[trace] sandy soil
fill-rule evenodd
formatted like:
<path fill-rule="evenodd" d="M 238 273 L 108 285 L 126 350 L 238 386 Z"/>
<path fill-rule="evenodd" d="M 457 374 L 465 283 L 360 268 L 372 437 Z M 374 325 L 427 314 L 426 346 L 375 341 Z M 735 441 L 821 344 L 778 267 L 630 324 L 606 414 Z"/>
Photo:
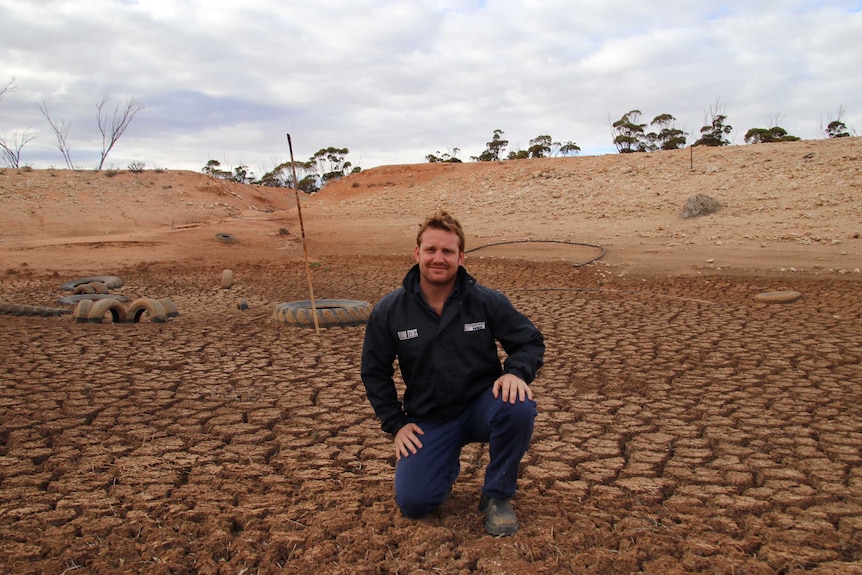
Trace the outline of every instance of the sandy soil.
<path fill-rule="evenodd" d="M 411 255 L 417 222 L 440 206 L 460 217 L 470 236 L 469 249 L 500 242 L 530 240 L 598 244 L 608 250 L 601 263 L 615 274 L 668 276 L 719 273 L 858 275 L 862 266 L 862 138 L 724 148 L 701 148 L 659 153 L 453 165 L 429 164 L 382 167 L 351 176 L 310 197 L 303 194 L 300 202 L 309 257 Z M 191 266 L 266 259 L 276 262 L 304 257 L 295 195 L 291 191 L 232 184 L 191 172 L 131 173 L 5 170 L 0 173 L 0 247 L 6 271 L 55 271 L 61 274 L 95 273 L 125 265 L 187 261 Z M 584 262 L 595 256 L 595 249 L 530 244 L 479 250 L 473 255 Z M 718 213 L 697 219 L 679 216 L 687 198 L 705 193 L 724 205 Z M 234 233 L 238 244 L 228 249 L 213 240 L 215 232 Z"/>
<path fill-rule="evenodd" d="M 301 202 L 305 249 L 293 192 L 226 183 L 188 172 L 130 173 L 0 170 L 0 301 L 59 309 L 60 283 L 83 275 L 118 275 L 125 281 L 117 296 L 172 298 L 181 314 L 163 323 L 75 323 L 68 314 L 57 317 L 0 316 L 0 571 L 7 573 L 592 573 L 718 574 L 862 573 L 862 162 L 862 138 L 648 154 L 481 164 L 392 166 L 356 174 Z M 475 507 L 487 453 L 477 445 L 465 449 L 453 499 L 433 516 L 417 522 L 400 517 L 392 500 L 393 451 L 366 402 L 358 372 L 363 326 L 314 329 L 273 322 L 275 304 L 308 298 L 308 274 L 317 297 L 375 301 L 396 286 L 409 265 L 417 223 L 438 206 L 461 218 L 469 235 L 468 268 L 481 282 L 501 290 L 544 331 L 548 344 L 547 362 L 534 386 L 541 411 L 514 502 L 523 527 L 512 539 L 487 536 Z M 702 192 L 722 202 L 718 213 L 698 218 L 679 217 L 686 199 Z M 773 290 L 798 290 L 804 297 L 791 304 L 760 303 L 752 296 Z M 224 269 L 233 270 L 233 286 L 220 288 Z"/>

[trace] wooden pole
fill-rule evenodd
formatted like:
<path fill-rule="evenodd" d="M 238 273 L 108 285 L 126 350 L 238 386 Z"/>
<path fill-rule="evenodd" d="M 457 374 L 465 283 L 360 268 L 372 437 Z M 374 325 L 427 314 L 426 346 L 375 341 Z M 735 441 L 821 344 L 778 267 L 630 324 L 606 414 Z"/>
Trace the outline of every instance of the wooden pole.
<path fill-rule="evenodd" d="M 296 172 L 291 137 L 288 132 L 287 137 L 290 153 L 291 166 L 293 178 L 297 209 L 300 224 L 302 243 L 304 254 L 307 278 L 309 290 L 315 333 L 319 335 L 319 324 L 317 314 L 311 271 L 310 267 L 306 240 L 300 202 L 298 185 L 299 183 Z"/>

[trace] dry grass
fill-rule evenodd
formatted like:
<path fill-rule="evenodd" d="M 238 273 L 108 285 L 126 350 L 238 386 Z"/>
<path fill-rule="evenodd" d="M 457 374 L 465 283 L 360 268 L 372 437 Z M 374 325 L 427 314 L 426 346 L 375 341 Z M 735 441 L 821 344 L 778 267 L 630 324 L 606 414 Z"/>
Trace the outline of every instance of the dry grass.
<path fill-rule="evenodd" d="M 720 209 L 721 205 L 717 200 L 706 194 L 698 194 L 687 199 L 681 214 L 683 218 L 698 217 L 708 215 L 716 212 Z"/>

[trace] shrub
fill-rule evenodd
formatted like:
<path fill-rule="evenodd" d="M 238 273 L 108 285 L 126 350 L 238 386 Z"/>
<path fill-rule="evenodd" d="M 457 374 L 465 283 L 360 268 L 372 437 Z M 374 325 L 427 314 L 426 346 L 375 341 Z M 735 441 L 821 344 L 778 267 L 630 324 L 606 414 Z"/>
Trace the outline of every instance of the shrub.
<path fill-rule="evenodd" d="M 145 162 L 134 161 L 128 165 L 128 171 L 132 173 L 139 173 L 143 172 L 145 166 Z"/>
<path fill-rule="evenodd" d="M 828 138 L 837 138 L 850 137 L 850 133 L 845 123 L 839 120 L 835 120 L 830 122 L 825 130 L 826 134 Z"/>
<path fill-rule="evenodd" d="M 778 126 L 774 126 L 769 128 L 753 128 L 748 130 L 744 137 L 745 142 L 750 144 L 763 143 L 768 143 L 794 141 L 800 140 L 800 138 L 789 134 L 786 130 Z"/>
<path fill-rule="evenodd" d="M 705 194 L 698 194 L 687 199 L 681 214 L 683 218 L 696 217 L 707 215 L 717 212 L 720 209 L 721 205 L 717 200 Z"/>

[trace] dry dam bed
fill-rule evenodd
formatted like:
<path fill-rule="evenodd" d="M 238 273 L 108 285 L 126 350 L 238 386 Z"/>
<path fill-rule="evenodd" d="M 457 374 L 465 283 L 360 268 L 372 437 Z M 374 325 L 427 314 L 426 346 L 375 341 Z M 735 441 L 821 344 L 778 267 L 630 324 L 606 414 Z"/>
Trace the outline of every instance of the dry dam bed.
<path fill-rule="evenodd" d="M 275 324 L 270 316 L 276 303 L 308 298 L 303 264 L 237 267 L 230 291 L 218 288 L 222 269 L 142 268 L 116 272 L 126 281 L 119 294 L 173 299 L 181 315 L 162 324 L 80 324 L 68 317 L 0 317 L 0 571 L 7 573 L 516 573 L 710 573 L 723 574 L 862 573 L 862 292 L 859 281 L 794 277 L 704 277 L 649 279 L 606 279 L 594 268 L 472 259 L 467 267 L 480 282 L 505 292 L 546 334 L 546 364 L 534 385 L 540 412 L 515 501 L 522 527 L 516 537 L 496 539 L 486 535 L 476 506 L 487 450 L 468 445 L 453 498 L 437 513 L 419 522 L 401 518 L 392 500 L 393 452 L 366 400 L 358 372 L 364 327 L 337 327 L 320 331 Z M 407 266 L 403 260 L 334 258 L 313 267 L 315 296 L 375 301 L 398 284 Z M 63 278 L 5 275 L 0 284 L 0 301 L 55 306 Z M 754 302 L 757 292 L 794 289 L 805 295 L 792 305 Z M 239 297 L 248 300 L 247 312 L 235 308 Z"/>

